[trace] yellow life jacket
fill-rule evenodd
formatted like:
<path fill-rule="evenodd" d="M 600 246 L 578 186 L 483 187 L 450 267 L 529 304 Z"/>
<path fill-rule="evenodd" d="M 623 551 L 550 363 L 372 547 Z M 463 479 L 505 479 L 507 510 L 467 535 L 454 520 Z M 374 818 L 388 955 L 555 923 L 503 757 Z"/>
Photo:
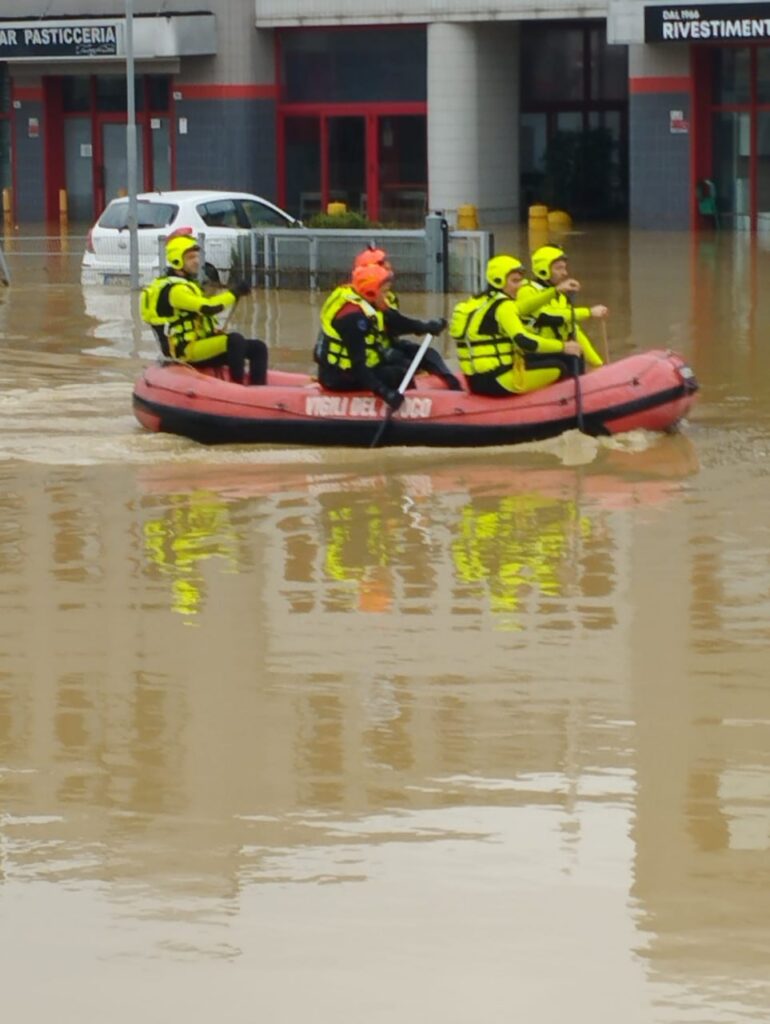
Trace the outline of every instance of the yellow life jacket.
<path fill-rule="evenodd" d="M 382 353 L 390 344 L 386 334 L 383 314 L 364 299 L 348 285 L 342 285 L 335 289 L 323 304 L 321 312 L 321 332 L 315 351 L 318 364 L 327 363 L 342 370 L 351 369 L 352 363 L 349 353 L 333 323 L 340 310 L 347 304 L 358 305 L 370 326 L 366 336 L 366 366 L 372 367 L 382 362 Z"/>
<path fill-rule="evenodd" d="M 168 324 L 177 317 L 168 300 L 168 293 L 173 285 L 179 283 L 187 283 L 188 279 L 184 277 L 172 274 L 157 278 L 141 290 L 140 314 L 143 321 L 153 326 Z"/>
<path fill-rule="evenodd" d="M 174 310 L 170 303 L 169 294 L 173 286 L 184 285 L 205 302 L 212 302 L 216 300 L 209 300 L 197 281 L 186 278 L 175 278 L 169 282 L 161 293 L 158 308 L 160 316 L 166 314 L 167 309 L 172 312 L 168 327 L 168 341 L 172 356 L 179 359 L 183 358 L 185 349 L 190 342 L 222 334 L 213 316 L 200 312 Z"/>
<path fill-rule="evenodd" d="M 168 293 L 173 284 L 187 282 L 186 278 L 171 274 L 157 278 L 141 290 L 140 301 L 140 314 L 143 321 L 151 326 L 159 343 L 164 356 L 169 357 L 170 352 L 166 330 L 167 326 L 177 317 L 168 300 Z"/>
<path fill-rule="evenodd" d="M 497 307 L 503 302 L 512 301 L 509 296 L 496 290 L 490 290 L 462 301 L 454 307 L 450 320 L 449 333 L 455 339 L 461 370 L 467 376 L 495 371 L 512 367 L 514 356 L 514 344 L 511 338 L 501 333 L 496 316 Z"/>

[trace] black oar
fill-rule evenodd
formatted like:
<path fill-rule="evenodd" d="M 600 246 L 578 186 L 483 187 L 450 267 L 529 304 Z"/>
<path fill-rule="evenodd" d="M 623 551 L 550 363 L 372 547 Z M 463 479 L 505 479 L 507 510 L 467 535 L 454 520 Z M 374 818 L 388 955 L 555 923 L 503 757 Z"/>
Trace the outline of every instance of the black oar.
<path fill-rule="evenodd" d="M 580 380 L 580 357 L 574 356 L 574 363 L 575 396 L 576 416 L 576 423 L 579 431 L 584 432 L 584 424 L 581 381 Z M 568 292 L 567 296 L 571 309 L 571 320 L 570 331 L 568 340 L 573 341 L 577 341 L 576 334 L 575 311 L 574 296 L 572 292 Z"/>
<path fill-rule="evenodd" d="M 403 396 L 417 370 L 422 359 L 433 339 L 432 334 L 426 334 L 404 376 L 397 390 Z M 369 447 L 374 448 L 378 446 L 387 427 L 393 415 L 394 411 L 392 407 L 388 406 L 386 413 Z"/>

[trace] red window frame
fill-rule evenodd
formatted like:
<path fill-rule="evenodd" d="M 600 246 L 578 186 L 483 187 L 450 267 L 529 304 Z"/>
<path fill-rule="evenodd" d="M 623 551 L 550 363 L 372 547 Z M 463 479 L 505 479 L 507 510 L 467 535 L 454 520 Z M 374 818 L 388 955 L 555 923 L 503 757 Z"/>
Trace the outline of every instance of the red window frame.
<path fill-rule="evenodd" d="M 749 163 L 749 226 L 752 233 L 757 232 L 758 220 L 758 195 L 757 114 L 761 112 L 770 112 L 770 102 L 760 103 L 757 98 L 757 67 L 758 53 L 762 50 L 770 50 L 769 46 L 745 42 L 716 46 L 700 46 L 691 48 L 691 80 L 693 84 L 693 94 L 694 126 L 692 195 L 695 196 L 697 180 L 713 177 L 713 141 L 712 122 L 714 113 L 748 113 L 750 146 Z M 712 101 L 711 95 L 713 55 L 722 49 L 748 49 L 750 62 L 749 81 L 750 92 L 748 103 L 717 103 Z M 693 199 L 693 224 L 697 226 L 700 219 L 697 209 L 697 200 Z"/>
<path fill-rule="evenodd" d="M 329 175 L 328 120 L 333 117 L 352 116 L 363 118 L 365 123 L 365 189 L 368 199 L 367 215 L 372 221 L 379 218 L 380 179 L 379 166 L 379 119 L 386 116 L 410 115 L 427 116 L 427 102 L 412 102 L 292 104 L 279 103 L 277 115 L 277 159 L 278 205 L 286 207 L 286 160 L 285 149 L 286 119 L 293 117 L 317 117 L 320 121 L 321 206 L 325 210 L 330 199 Z"/>
<path fill-rule="evenodd" d="M 316 117 L 320 118 L 321 209 L 325 210 L 330 200 L 329 185 L 328 118 L 344 116 L 359 116 L 365 118 L 365 189 L 367 196 L 367 215 L 370 220 L 378 220 L 380 209 L 379 139 L 379 118 L 388 116 L 409 115 L 425 116 L 427 125 L 428 101 L 334 102 L 306 103 L 289 102 L 284 99 L 281 81 L 282 58 L 281 33 L 275 32 L 275 83 L 278 100 L 277 105 L 276 172 L 278 205 L 286 207 L 286 171 L 285 128 L 287 117 Z M 337 26 L 326 31 L 342 32 L 366 29 L 377 32 L 378 25 L 366 26 Z M 412 29 L 419 26 L 404 24 L 403 29 Z M 284 29 L 289 32 L 302 30 Z"/>

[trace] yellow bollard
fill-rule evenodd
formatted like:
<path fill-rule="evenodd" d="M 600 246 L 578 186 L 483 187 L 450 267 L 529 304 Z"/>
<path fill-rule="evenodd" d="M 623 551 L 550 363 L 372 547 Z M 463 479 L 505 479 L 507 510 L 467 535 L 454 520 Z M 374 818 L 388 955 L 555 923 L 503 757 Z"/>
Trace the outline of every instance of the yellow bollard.
<path fill-rule="evenodd" d="M 336 201 L 327 203 L 327 214 L 334 216 L 343 214 L 347 212 L 347 205 L 343 202 Z"/>
<path fill-rule="evenodd" d="M 549 231 L 548 208 L 546 205 L 536 204 L 529 207 L 528 214 L 529 215 L 528 224 L 529 243 L 530 251 L 534 251 L 541 246 L 547 244 L 549 240 Z"/>
<path fill-rule="evenodd" d="M 550 239 L 550 234 L 547 220 L 544 218 L 530 220 L 528 226 L 528 243 L 530 252 L 534 252 L 537 249 L 549 243 Z"/>
<path fill-rule="evenodd" d="M 66 189 L 59 189 L 59 214 L 60 224 L 66 224 L 68 221 L 68 197 Z"/>
<path fill-rule="evenodd" d="M 2 204 L 4 232 L 6 237 L 6 247 L 12 235 L 13 229 L 13 213 L 12 190 L 7 187 L 2 190 Z"/>
<path fill-rule="evenodd" d="M 572 218 L 566 211 L 560 210 L 550 210 L 547 215 L 548 224 L 550 228 L 558 230 L 568 230 L 572 228 Z"/>
<path fill-rule="evenodd" d="M 470 204 L 459 205 L 457 212 L 457 226 L 458 230 L 478 230 L 479 225 L 476 205 Z"/>

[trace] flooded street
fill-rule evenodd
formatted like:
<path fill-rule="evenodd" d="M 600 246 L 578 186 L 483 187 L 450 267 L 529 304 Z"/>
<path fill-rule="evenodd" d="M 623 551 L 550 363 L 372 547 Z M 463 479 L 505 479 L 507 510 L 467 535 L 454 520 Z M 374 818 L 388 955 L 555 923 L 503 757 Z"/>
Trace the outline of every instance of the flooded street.
<path fill-rule="evenodd" d="M 0 292 L 0 944 L 3 1018 L 10 1022 L 143 1022 L 487 1024 L 765 1024 L 770 1018 L 770 340 L 770 252 L 746 235 L 631 234 L 626 228 L 596 228 L 565 240 L 587 302 L 608 304 L 611 358 L 652 347 L 673 347 L 691 363 L 702 386 L 698 404 L 680 434 L 592 440 L 575 432 L 540 445 L 469 450 L 202 447 L 181 438 L 143 432 L 131 412 L 132 380 L 156 349 L 131 316 L 132 298 L 121 288 L 80 288 L 75 255 L 38 261 L 5 247 L 14 286 Z M 322 295 L 273 291 L 242 302 L 233 325 L 269 342 L 271 365 L 308 371 Z M 452 297 L 403 294 L 406 314 L 447 315 Z M 526 252 L 526 234 L 499 232 L 496 251 Z"/>

